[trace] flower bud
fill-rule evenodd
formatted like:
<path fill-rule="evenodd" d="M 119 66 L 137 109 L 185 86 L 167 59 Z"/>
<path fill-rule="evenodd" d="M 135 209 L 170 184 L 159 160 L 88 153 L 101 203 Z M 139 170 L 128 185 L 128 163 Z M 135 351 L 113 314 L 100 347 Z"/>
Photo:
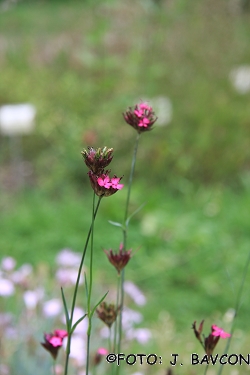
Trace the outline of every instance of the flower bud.
<path fill-rule="evenodd" d="M 114 304 L 107 304 L 106 302 L 102 302 L 96 310 L 98 317 L 110 328 L 117 318 L 118 310 L 116 309 Z"/>
<path fill-rule="evenodd" d="M 116 254 L 110 249 L 109 251 L 105 250 L 104 250 L 111 264 L 117 269 L 118 273 L 119 275 L 120 273 L 120 271 L 126 266 L 129 261 L 131 257 L 131 251 L 133 250 L 127 250 L 127 251 L 123 249 L 123 244 L 121 244 L 119 250 Z"/>
<path fill-rule="evenodd" d="M 81 153 L 87 166 L 94 174 L 98 175 L 102 173 L 103 173 L 104 169 L 105 168 L 109 165 L 113 158 L 113 148 L 106 148 L 108 147 L 93 149 L 95 148 L 89 147 L 88 150 L 84 149 Z"/>

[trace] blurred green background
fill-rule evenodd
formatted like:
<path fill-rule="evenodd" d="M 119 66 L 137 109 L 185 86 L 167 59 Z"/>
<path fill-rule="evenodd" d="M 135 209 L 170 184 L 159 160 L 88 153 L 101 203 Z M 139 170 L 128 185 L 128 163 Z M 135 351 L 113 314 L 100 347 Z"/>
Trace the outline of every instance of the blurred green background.
<path fill-rule="evenodd" d="M 1 0 L 0 5 L 0 105 L 27 102 L 32 103 L 37 109 L 35 132 L 22 138 L 23 165 L 26 169 L 24 189 L 15 188 L 8 137 L 0 134 L 0 256 L 12 255 L 20 264 L 28 262 L 36 266 L 42 263 L 49 264 L 53 273 L 55 254 L 65 246 L 81 252 L 90 220 L 91 196 L 86 167 L 79 151 L 88 146 L 99 147 L 106 146 L 115 148 L 115 156 L 111 165 L 113 173 L 124 176 L 125 189 L 114 196 L 103 201 L 96 225 L 96 248 L 100 255 L 96 260 L 96 281 L 114 282 L 114 274 L 103 266 L 102 248 L 118 248 L 122 236 L 117 228 L 110 226 L 107 220 L 122 221 L 131 159 L 136 132 L 123 121 L 122 112 L 143 98 L 157 104 L 160 98 L 168 98 L 172 106 L 164 108 L 171 119 L 156 124 L 153 131 L 143 134 L 140 141 L 134 185 L 132 191 L 131 212 L 145 202 L 145 207 L 132 219 L 128 245 L 136 251 L 127 270 L 127 277 L 139 285 L 148 297 L 148 306 L 143 312 L 147 324 L 159 331 L 163 312 L 169 312 L 177 333 L 173 338 L 178 344 L 187 337 L 192 336 L 190 329 L 192 321 L 203 319 L 230 327 L 222 320 L 227 310 L 233 308 L 250 248 L 250 146 L 250 91 L 237 89 L 232 78 L 236 68 L 250 65 L 250 21 L 249 2 L 241 0 L 154 0 L 19 1 L 15 2 Z M 242 340 L 242 349 L 250 339 L 248 328 L 249 302 L 248 288 L 250 279 L 248 274 L 238 321 L 239 335 Z M 164 338 L 157 337 L 159 345 L 165 346 Z M 245 84 L 250 80 L 247 76 L 243 80 Z"/>

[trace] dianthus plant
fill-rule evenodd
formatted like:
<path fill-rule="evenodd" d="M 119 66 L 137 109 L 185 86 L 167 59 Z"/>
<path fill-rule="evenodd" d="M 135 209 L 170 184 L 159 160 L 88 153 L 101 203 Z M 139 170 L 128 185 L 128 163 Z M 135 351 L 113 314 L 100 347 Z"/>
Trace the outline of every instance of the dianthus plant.
<path fill-rule="evenodd" d="M 90 184 L 93 190 L 92 218 L 89 230 L 87 234 L 72 299 L 71 304 L 66 300 L 63 289 L 61 287 L 62 298 L 65 312 L 67 332 L 65 334 L 65 338 L 67 335 L 66 357 L 64 371 L 64 375 L 68 374 L 70 352 L 72 335 L 76 327 L 84 318 L 88 318 L 87 342 L 86 357 L 86 375 L 89 375 L 90 369 L 90 343 L 92 327 L 92 320 L 95 310 L 98 316 L 110 328 L 113 323 L 115 323 L 115 332 L 113 336 L 113 343 L 111 343 L 109 348 L 116 352 L 121 352 L 122 332 L 122 316 L 124 300 L 124 289 L 125 267 L 129 262 L 131 255 L 131 249 L 127 250 L 127 242 L 129 222 L 133 214 L 129 217 L 129 207 L 131 190 L 133 179 L 140 135 L 145 132 L 151 130 L 157 118 L 154 113 L 152 108 L 146 102 L 141 102 L 133 108 L 131 106 L 123 115 L 125 121 L 134 128 L 137 132 L 130 173 L 128 184 L 127 199 L 126 197 L 124 218 L 121 223 L 112 223 L 122 229 L 122 240 L 118 253 L 115 253 L 111 250 L 105 251 L 111 264 L 117 269 L 117 295 L 116 304 L 107 304 L 104 300 L 108 292 L 103 296 L 96 303 L 92 303 L 93 274 L 94 254 L 93 250 L 94 244 L 94 223 L 101 201 L 103 197 L 109 197 L 125 187 L 121 182 L 122 178 L 111 174 L 111 170 L 107 169 L 113 158 L 113 149 L 105 147 L 96 149 L 92 147 L 83 150 L 82 154 L 85 164 L 89 169 L 88 173 Z M 74 323 L 74 314 L 81 275 L 89 242 L 90 242 L 89 257 L 89 275 L 88 280 L 85 274 L 86 306 L 86 314 L 81 317 Z M 46 335 L 45 341 L 42 345 L 51 352 L 54 359 L 63 340 L 57 337 Z M 116 369 L 116 374 L 119 374 L 119 365 Z"/>

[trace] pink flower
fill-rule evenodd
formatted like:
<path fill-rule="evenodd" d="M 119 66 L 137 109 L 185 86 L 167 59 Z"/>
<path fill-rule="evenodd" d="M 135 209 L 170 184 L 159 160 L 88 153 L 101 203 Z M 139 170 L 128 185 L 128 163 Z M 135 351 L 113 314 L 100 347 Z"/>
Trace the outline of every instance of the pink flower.
<path fill-rule="evenodd" d="M 219 326 L 213 325 L 212 326 L 212 335 L 214 336 L 218 336 L 222 338 L 227 338 L 231 336 L 230 334 L 225 332 L 223 329 L 218 327 Z"/>
<path fill-rule="evenodd" d="M 103 196 L 107 197 L 117 192 L 117 191 L 122 189 L 124 185 L 119 183 L 122 177 L 118 178 L 115 174 L 113 178 L 110 178 L 109 173 L 111 171 L 106 171 L 102 174 L 99 176 L 95 174 L 91 171 L 88 172 L 88 173 L 90 180 L 91 185 L 95 193 L 99 196 Z"/>
<path fill-rule="evenodd" d="M 107 352 L 109 351 L 105 348 L 102 347 L 98 349 L 94 357 L 94 365 L 98 365 L 101 361 L 102 357 L 107 356 L 109 352 Z"/>
<path fill-rule="evenodd" d="M 154 124 L 157 119 L 157 118 L 154 113 L 152 107 L 150 107 L 147 103 L 143 102 L 142 103 L 136 104 L 134 108 L 131 107 L 124 113 L 123 114 L 125 121 L 140 133 L 144 131 L 148 131 L 152 129 L 152 125 Z"/>
<path fill-rule="evenodd" d="M 112 188 L 119 190 L 121 190 L 122 189 L 124 185 L 123 184 L 119 184 L 121 178 L 113 177 L 111 180 L 111 184 Z"/>
<path fill-rule="evenodd" d="M 110 179 L 109 176 L 102 175 L 102 176 L 97 179 L 98 185 L 101 186 L 106 187 L 104 188 L 109 189 L 112 184 Z"/>
<path fill-rule="evenodd" d="M 102 347 L 98 349 L 97 352 L 99 354 L 103 356 L 105 356 L 109 353 L 107 349 Z"/>
<path fill-rule="evenodd" d="M 204 319 L 200 324 L 198 330 L 196 327 L 196 320 L 193 324 L 192 327 L 194 331 L 196 338 L 199 340 L 205 351 L 208 356 L 212 355 L 213 351 L 217 344 L 220 338 L 227 338 L 231 336 L 229 333 L 227 333 L 222 329 L 213 324 L 211 327 L 211 332 L 206 338 L 205 335 L 202 335 Z"/>
<path fill-rule="evenodd" d="M 64 330 L 58 330 L 60 329 L 56 330 L 52 333 L 44 334 L 44 341 L 46 342 L 41 343 L 42 346 L 48 351 L 49 351 L 53 358 L 56 359 L 58 354 L 58 351 L 63 344 L 63 339 L 68 335 L 66 331 Z"/>
<path fill-rule="evenodd" d="M 138 126 L 141 127 L 146 127 L 147 128 L 150 122 L 148 118 L 144 117 L 143 119 L 139 121 Z"/>
<path fill-rule="evenodd" d="M 54 334 L 60 338 L 61 339 L 65 339 L 63 338 L 67 337 L 68 333 L 67 335 L 67 331 L 58 329 L 54 331 Z"/>

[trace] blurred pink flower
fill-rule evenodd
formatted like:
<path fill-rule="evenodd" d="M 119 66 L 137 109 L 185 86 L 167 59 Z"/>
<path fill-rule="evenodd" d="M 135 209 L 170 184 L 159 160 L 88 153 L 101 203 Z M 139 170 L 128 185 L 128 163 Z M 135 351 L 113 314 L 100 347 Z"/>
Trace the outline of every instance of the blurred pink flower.
<path fill-rule="evenodd" d="M 218 336 L 222 338 L 227 338 L 231 336 L 230 334 L 226 332 L 221 328 L 220 328 L 217 326 L 216 325 L 212 325 L 212 335 L 214 336 Z"/>
<path fill-rule="evenodd" d="M 58 254 L 56 258 L 56 261 L 57 265 L 64 267 L 78 267 L 80 263 L 81 259 L 81 254 L 79 253 L 77 253 L 68 248 L 64 248 L 66 249 L 62 249 Z"/>
<path fill-rule="evenodd" d="M 32 273 L 33 269 L 31 265 L 29 264 L 23 264 L 19 269 L 14 272 L 11 276 L 12 281 L 16 284 L 22 285 L 26 286 L 29 277 Z"/>
<path fill-rule="evenodd" d="M 4 257 L 2 260 L 1 264 L 2 270 L 7 271 L 7 272 L 11 271 L 15 268 L 16 264 L 16 263 L 15 259 L 9 256 L 10 257 Z"/>
<path fill-rule="evenodd" d="M 101 362 L 102 358 L 103 357 L 108 355 L 109 351 L 105 348 L 102 347 L 98 349 L 95 355 L 93 360 L 94 364 L 94 365 L 98 365 Z"/>
<path fill-rule="evenodd" d="M 56 278 L 61 285 L 75 285 L 78 273 L 78 270 L 75 268 L 66 268 L 64 269 L 58 269 L 56 273 Z M 80 282 L 78 283 L 82 284 L 83 282 L 83 278 L 84 277 L 80 276 Z"/>
<path fill-rule="evenodd" d="M 64 330 L 56 330 L 52 333 L 45 333 L 44 336 L 44 342 L 40 344 L 48 351 L 49 351 L 53 358 L 56 359 L 58 354 L 58 351 L 63 344 L 63 339 L 67 336 L 67 332 Z"/>

